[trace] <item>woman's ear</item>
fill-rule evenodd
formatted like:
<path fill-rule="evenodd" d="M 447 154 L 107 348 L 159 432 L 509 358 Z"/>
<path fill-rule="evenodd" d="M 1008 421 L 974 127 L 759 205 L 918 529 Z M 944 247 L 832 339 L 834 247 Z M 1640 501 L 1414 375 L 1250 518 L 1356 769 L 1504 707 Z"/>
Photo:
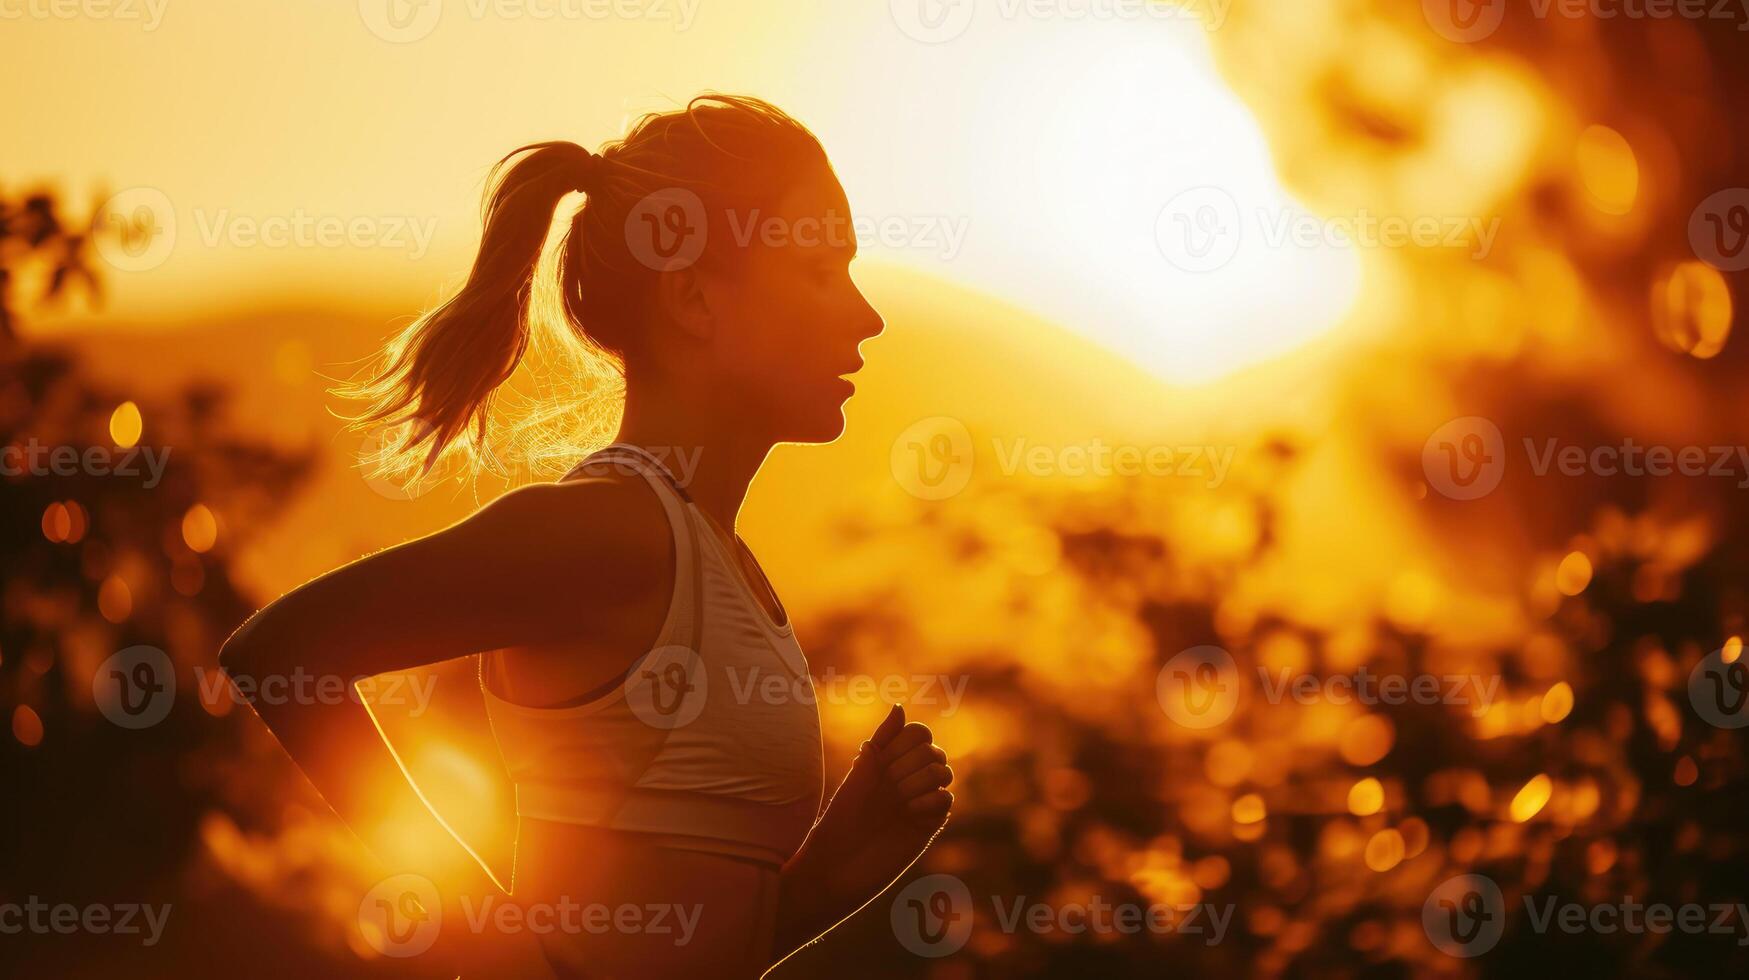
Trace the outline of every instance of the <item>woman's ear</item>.
<path fill-rule="evenodd" d="M 702 276 L 696 262 L 683 267 L 658 273 L 656 283 L 656 300 L 663 317 L 678 326 L 684 334 L 702 340 L 709 340 L 714 335 L 715 323 Z"/>

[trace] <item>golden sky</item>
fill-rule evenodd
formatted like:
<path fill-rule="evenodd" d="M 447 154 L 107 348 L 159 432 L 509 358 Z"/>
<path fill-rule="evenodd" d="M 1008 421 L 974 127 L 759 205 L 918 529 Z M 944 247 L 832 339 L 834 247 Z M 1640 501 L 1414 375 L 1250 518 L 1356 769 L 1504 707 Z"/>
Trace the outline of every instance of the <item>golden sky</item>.
<path fill-rule="evenodd" d="M 1177 234 L 1170 207 L 1199 207 L 1198 189 L 1216 185 L 1238 211 L 1284 220 L 1300 211 L 1280 185 L 1258 124 L 1220 78 L 1210 53 L 1212 33 L 1225 28 L 1223 6 L 1116 5 L 1126 16 L 1072 17 L 1076 5 L 1016 6 L 940 7 L 893 3 L 820 4 L 811 0 L 727 4 L 703 0 L 351 0 L 263 5 L 159 0 L 5 0 L 0 77 L 34 95 L 10 112 L 7 179 L 55 181 L 77 200 L 99 187 L 129 192 L 111 213 L 133 222 L 144 204 L 161 250 L 112 270 L 110 315 L 132 325 L 313 291 L 432 302 L 463 273 L 477 240 L 480 185 L 491 163 L 523 142 L 565 137 L 594 146 L 621 133 L 630 118 L 708 89 L 762 95 L 791 111 L 820 134 L 865 225 L 863 253 L 999 297 L 1086 335 L 1167 380 L 1198 383 L 1289 349 L 1337 321 L 1359 290 L 1359 261 L 1338 245 L 1286 247 L 1252 238 L 1215 270 L 1176 265 L 1162 237 Z"/>

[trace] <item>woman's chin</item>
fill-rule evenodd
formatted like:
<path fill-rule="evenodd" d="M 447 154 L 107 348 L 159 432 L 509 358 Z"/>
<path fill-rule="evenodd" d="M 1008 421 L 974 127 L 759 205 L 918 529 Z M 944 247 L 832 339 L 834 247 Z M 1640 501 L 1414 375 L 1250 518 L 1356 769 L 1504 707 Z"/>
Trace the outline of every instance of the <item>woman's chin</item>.
<path fill-rule="evenodd" d="M 800 443 L 827 443 L 833 441 L 845 433 L 846 423 L 842 407 L 844 403 L 840 402 L 814 414 L 796 426 L 791 437 L 785 441 Z"/>

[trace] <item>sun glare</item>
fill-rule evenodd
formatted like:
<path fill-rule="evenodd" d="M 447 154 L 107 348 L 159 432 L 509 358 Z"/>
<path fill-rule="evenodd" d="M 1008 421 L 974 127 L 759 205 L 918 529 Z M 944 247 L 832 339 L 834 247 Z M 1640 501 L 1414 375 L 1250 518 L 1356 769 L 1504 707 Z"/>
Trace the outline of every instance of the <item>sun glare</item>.
<path fill-rule="evenodd" d="M 1348 242 L 1297 204 L 1279 182 L 1261 128 L 1214 68 L 1204 28 L 1185 14 L 1138 21 L 1035 22 L 982 19 L 962 36 L 920 53 L 902 37 L 868 54 L 900 69 L 868 100 L 933 109 L 895 122 L 904 137 L 856 112 L 822 126 L 858 213 L 873 217 L 937 213 L 944 232 L 937 247 L 882 236 L 866 245 L 868 255 L 898 260 L 1025 307 L 1128 357 L 1169 382 L 1201 383 L 1291 350 L 1334 325 L 1359 293 L 1359 261 Z"/>

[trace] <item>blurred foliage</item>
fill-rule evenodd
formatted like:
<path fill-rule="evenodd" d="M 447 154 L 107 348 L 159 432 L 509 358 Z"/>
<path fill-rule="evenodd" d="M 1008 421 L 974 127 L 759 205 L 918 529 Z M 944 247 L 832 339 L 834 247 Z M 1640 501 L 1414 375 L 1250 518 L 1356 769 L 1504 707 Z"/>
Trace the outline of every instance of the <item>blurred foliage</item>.
<path fill-rule="evenodd" d="M 1745 529 L 1739 522 L 1673 577 L 1634 541 L 1669 531 L 1606 509 L 1597 520 L 1594 575 L 1579 595 L 1562 597 L 1520 643 L 1462 650 L 1381 614 L 1332 634 L 1267 610 L 1240 615 L 1223 599 L 1273 556 L 1263 537 L 1231 564 L 1189 558 L 1145 519 L 1158 505 L 1119 485 L 1067 497 L 1000 493 L 921 510 L 914 522 L 846 525 L 841 557 L 886 567 L 896 553 L 927 590 L 852 602 L 807 627 L 815 671 L 954 674 L 968 678 L 966 702 L 947 718 L 916 709 L 956 754 L 958 802 L 952 823 L 914 873 L 953 873 L 969 885 L 977 923 L 966 951 L 938 962 L 910 956 L 893 938 L 884 900 L 823 949 L 802 954 L 794 975 L 972 977 L 1179 976 L 1532 976 L 1567 967 L 1591 976 L 1737 975 L 1749 966 L 1738 936 L 1533 934 L 1520 901 L 1527 894 L 1580 902 L 1739 902 L 1749 862 L 1740 828 L 1749 816 L 1741 735 L 1709 725 L 1688 706 L 1688 680 L 1699 659 L 1745 619 Z M 991 901 L 1231 904 L 1234 921 L 1218 946 L 1196 935 L 1087 936 L 1002 930 Z M 1481 674 L 1503 678 L 1492 709 L 1477 716 L 1468 704 L 1350 704 L 1266 700 L 1258 671 L 1350 675 L 1360 662 L 1376 675 Z M 1422 905 L 1441 880 L 1471 871 L 1488 875 L 1504 890 L 1509 926 L 1500 947 L 1473 963 L 1445 956 L 1423 934 Z M 1232 719 L 1203 731 L 1179 726 L 1156 701 L 1156 677 L 1175 653 L 1213 643 L 1233 653 L 1241 695 Z M 1370 776 L 1383 787 L 1379 812 L 1356 816 L 1346 802 L 1353 785 Z M 1512 802 L 1539 775 L 1552 781 L 1548 802 L 1523 820 Z M 1238 491 L 1257 528 L 1269 523 L 1270 496 Z M 891 955 L 847 963 L 832 951 L 867 946 Z M 1645 598 L 1646 569 L 1668 582 L 1668 594 Z M 1570 714 L 1550 702 L 1561 682 L 1571 686 Z M 1534 573 L 1520 595 L 1527 606 L 1541 605 Z M 959 568 L 957 577 L 927 574 L 936 561 Z M 968 623 L 995 624 L 974 636 Z"/>
<path fill-rule="evenodd" d="M 43 280 L 40 299 L 54 302 L 76 287 L 81 287 L 94 299 L 101 297 L 100 283 L 90 264 L 89 231 L 68 227 L 61 216 L 55 198 L 47 192 L 34 192 L 12 201 L 0 195 L 0 345 L 9 344 L 17 338 L 14 287 L 20 272 L 41 271 Z M 88 219 L 83 227 L 88 230 L 93 224 Z"/>
<path fill-rule="evenodd" d="M 0 586 L 0 700 L 8 730 L 0 745 L 0 776 L 15 798 L 0 811 L 0 901 L 173 903 L 160 962 L 216 963 L 268 944 L 283 952 L 264 972 L 286 976 L 329 971 L 356 960 L 338 939 L 325 950 L 294 937 L 300 930 L 213 869 L 205 855 L 215 813 L 227 825 L 278 826 L 309 793 L 274 744 L 213 682 L 218 645 L 257 603 L 234 586 L 227 569 L 247 530 L 269 520 L 307 478 L 314 455 L 262 445 L 229 425 L 222 387 L 190 383 L 175 398 L 151 399 L 88 376 L 74 351 L 18 339 L 19 297 L 7 295 L 8 343 L 0 347 L 0 445 L 23 452 L 61 447 L 104 453 L 104 465 L 49 469 L 47 456 L 0 479 L 0 539 L 4 540 L 4 579 Z M 85 237 L 60 223 L 53 199 L 39 195 L 0 204 L 0 284 L 22 266 L 48 262 L 50 297 L 78 282 L 97 288 L 85 258 Z M 101 663 L 117 651 L 143 643 L 167 652 L 176 668 L 176 698 L 167 719 L 135 731 L 113 724 L 97 708 L 92 683 Z M 78 942 L 23 932 L 0 943 L 0 974 L 69 976 L 140 975 L 138 937 L 80 936 Z M 111 421 L 126 404 L 144 421 L 139 433 L 112 437 Z M 210 516 L 216 537 L 184 529 L 192 515 Z M 162 458 L 161 478 L 153 484 L 142 451 Z"/>

